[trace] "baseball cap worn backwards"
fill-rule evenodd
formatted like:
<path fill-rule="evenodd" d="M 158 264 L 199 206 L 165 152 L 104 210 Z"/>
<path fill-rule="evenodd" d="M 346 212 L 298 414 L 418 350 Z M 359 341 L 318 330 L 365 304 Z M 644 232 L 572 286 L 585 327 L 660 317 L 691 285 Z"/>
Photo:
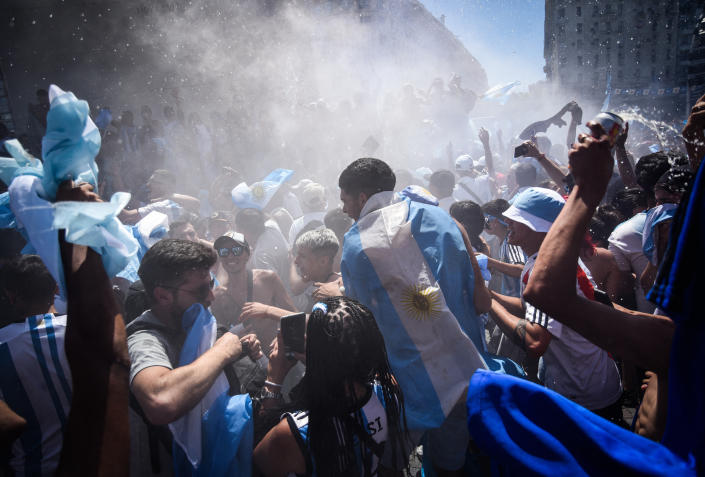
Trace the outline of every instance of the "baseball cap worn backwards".
<path fill-rule="evenodd" d="M 516 196 L 511 206 L 503 212 L 503 216 L 507 218 L 525 225 L 535 232 L 548 232 L 552 224 L 560 213 L 565 202 L 562 196 L 556 192 L 550 189 L 535 187 L 530 187 Z"/>

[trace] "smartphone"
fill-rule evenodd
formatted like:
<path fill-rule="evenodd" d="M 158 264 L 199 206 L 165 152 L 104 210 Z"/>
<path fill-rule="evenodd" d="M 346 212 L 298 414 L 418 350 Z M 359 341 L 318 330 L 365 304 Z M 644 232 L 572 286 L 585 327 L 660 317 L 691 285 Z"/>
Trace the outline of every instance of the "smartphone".
<path fill-rule="evenodd" d="M 305 338 L 304 340 L 306 321 L 306 313 L 296 313 L 281 317 L 280 322 L 280 328 L 284 345 L 285 356 L 292 359 L 294 353 L 305 353 Z"/>
<path fill-rule="evenodd" d="M 517 146 L 514 151 L 514 157 L 520 157 L 525 156 L 528 151 L 528 147 L 526 144 L 522 144 L 518 146 Z"/>

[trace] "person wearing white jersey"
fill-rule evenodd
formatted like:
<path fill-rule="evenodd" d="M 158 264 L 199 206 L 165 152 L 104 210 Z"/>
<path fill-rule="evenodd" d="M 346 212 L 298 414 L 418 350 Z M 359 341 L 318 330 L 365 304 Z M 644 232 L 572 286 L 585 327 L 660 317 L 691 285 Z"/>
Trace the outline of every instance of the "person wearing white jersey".
<path fill-rule="evenodd" d="M 541 358 L 539 369 L 539 380 L 547 387 L 614 422 L 622 424 L 620 400 L 622 389 L 617 367 L 607 353 L 570 328 L 563 325 L 521 298 L 509 297 L 493 292 L 491 313 L 499 327 L 529 354 Z M 512 205 L 503 214 L 509 225 L 508 243 L 521 246 L 528 258 L 520 278 L 522 294 L 529 279 L 540 247 L 551 225 L 560 212 L 565 201 L 559 194 L 548 189 L 531 187 L 517 195 Z M 578 294 L 594 300 L 598 292 L 586 268 L 580 261 L 576 266 L 576 286 Z"/>
<path fill-rule="evenodd" d="M 24 255 L 4 264 L 0 271 L 0 293 L 4 302 L 0 330 L 0 399 L 15 413 L 25 421 L 24 429 L 12 445 L 9 465 L 16 476 L 33 475 L 53 475 L 59 463 L 65 429 L 71 404 L 72 386 L 71 375 L 64 348 L 66 316 L 55 316 L 51 313 L 56 283 L 40 258 L 35 255 Z"/>

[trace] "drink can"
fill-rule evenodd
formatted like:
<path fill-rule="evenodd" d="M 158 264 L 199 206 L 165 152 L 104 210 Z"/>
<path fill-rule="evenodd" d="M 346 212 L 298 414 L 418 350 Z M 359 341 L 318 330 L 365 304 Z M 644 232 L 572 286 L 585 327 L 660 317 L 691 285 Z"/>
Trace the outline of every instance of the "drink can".
<path fill-rule="evenodd" d="M 624 120 L 617 114 L 610 112 L 601 112 L 591 121 L 600 124 L 607 134 L 610 145 L 614 146 L 617 138 L 624 130 Z"/>

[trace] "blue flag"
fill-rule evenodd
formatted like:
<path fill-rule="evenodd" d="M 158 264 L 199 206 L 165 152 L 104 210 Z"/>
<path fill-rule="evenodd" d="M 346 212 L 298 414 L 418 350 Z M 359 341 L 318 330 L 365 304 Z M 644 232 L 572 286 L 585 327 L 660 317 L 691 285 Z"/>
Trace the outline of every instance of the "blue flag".
<path fill-rule="evenodd" d="M 237 207 L 242 208 L 253 208 L 261 210 L 264 209 L 282 184 L 288 180 L 293 175 L 294 171 L 286 169 L 275 169 L 261 181 L 256 182 L 249 186 L 244 181 L 234 188 L 231 193 L 232 200 Z"/>
<path fill-rule="evenodd" d="M 250 476 L 253 441 L 252 405 L 249 395 L 228 396 L 229 384 L 222 372 L 204 397 L 193 409 L 169 426 L 175 439 L 173 451 L 175 476 Z M 216 336 L 216 323 L 214 317 L 202 305 L 197 303 L 188 308 L 182 319 L 182 326 L 188 333 L 180 355 L 179 366 L 188 365 L 213 346 Z"/>
<path fill-rule="evenodd" d="M 392 192 L 380 192 L 369 199 L 358 222 L 345 235 L 341 269 L 347 295 L 357 299 L 370 308 L 383 335 L 392 370 L 404 393 L 409 428 L 416 430 L 437 428 L 465 393 L 468 381 L 474 370 L 488 367 L 480 353 L 484 348 L 482 324 L 475 311 L 471 291 L 475 288 L 472 267 L 460 231 L 447 213 L 436 206 L 401 198 Z"/>

